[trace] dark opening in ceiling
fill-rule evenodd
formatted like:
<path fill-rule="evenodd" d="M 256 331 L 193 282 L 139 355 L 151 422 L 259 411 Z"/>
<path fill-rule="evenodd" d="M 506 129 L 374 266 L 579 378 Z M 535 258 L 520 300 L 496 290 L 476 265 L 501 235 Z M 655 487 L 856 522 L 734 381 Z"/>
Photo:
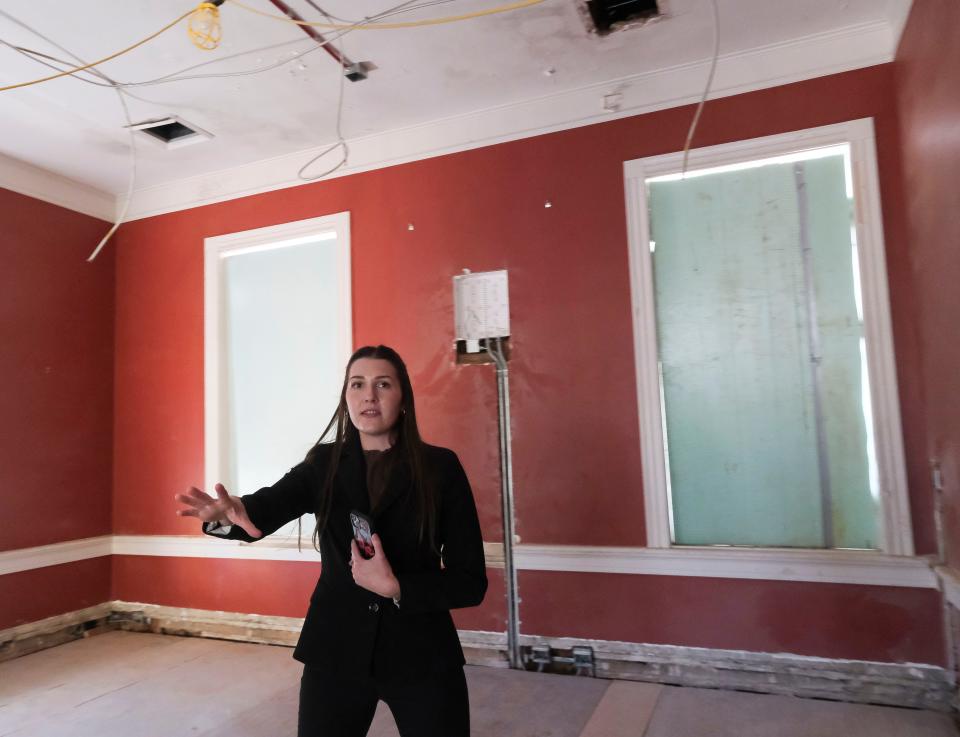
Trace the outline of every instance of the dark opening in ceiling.
<path fill-rule="evenodd" d="M 195 130 L 177 121 L 160 124 L 155 126 L 143 129 L 144 132 L 165 142 L 169 142 L 177 139 L 196 134 Z"/>
<path fill-rule="evenodd" d="M 605 35 L 627 25 L 635 22 L 648 20 L 659 15 L 657 0 L 587 0 L 586 6 L 595 30 L 598 35 Z"/>
<path fill-rule="evenodd" d="M 148 136 L 162 143 L 169 149 L 178 147 L 211 139 L 212 135 L 195 125 L 183 120 L 173 115 L 162 118 L 149 120 L 127 126 Z"/>

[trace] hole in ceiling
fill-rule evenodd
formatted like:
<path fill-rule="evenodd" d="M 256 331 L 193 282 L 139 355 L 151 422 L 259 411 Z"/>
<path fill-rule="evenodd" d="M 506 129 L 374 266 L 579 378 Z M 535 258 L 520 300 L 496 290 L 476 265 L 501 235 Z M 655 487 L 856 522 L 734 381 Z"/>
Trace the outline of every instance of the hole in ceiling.
<path fill-rule="evenodd" d="M 588 16 L 592 26 L 592 30 L 600 36 L 604 36 L 612 32 L 644 23 L 660 15 L 657 0 L 586 0 L 585 4 Z"/>
<path fill-rule="evenodd" d="M 169 142 L 186 136 L 195 135 L 196 131 L 177 121 L 172 122 L 146 128 L 143 132 L 156 137 L 165 142 Z"/>
<path fill-rule="evenodd" d="M 164 144 L 166 148 L 174 148 L 211 139 L 213 135 L 197 126 L 189 123 L 175 116 L 167 116 L 167 117 L 145 121 L 128 126 L 129 128 L 142 132 L 154 140 Z"/>

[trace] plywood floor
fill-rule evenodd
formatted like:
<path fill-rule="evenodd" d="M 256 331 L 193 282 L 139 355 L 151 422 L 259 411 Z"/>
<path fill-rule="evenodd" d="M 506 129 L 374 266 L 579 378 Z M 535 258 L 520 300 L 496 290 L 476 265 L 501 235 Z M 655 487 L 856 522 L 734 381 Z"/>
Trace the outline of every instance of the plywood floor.
<path fill-rule="evenodd" d="M 0 737 L 295 737 L 299 666 L 288 648 L 112 631 L 0 664 Z M 741 693 L 471 667 L 468 671 L 474 737 L 806 737 L 960 737 L 949 716 L 930 712 Z M 388 710 L 381 703 L 369 737 L 396 737 L 397 732 Z"/>

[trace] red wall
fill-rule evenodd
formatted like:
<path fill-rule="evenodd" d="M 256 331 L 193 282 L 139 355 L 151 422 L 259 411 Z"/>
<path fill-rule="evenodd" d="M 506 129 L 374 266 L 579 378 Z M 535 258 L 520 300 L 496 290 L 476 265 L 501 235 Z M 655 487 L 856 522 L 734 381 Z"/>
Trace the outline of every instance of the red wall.
<path fill-rule="evenodd" d="M 918 287 L 915 314 L 917 361 L 920 366 L 916 393 L 926 419 L 923 452 L 926 457 L 939 460 L 943 471 L 947 557 L 951 566 L 960 570 L 960 334 L 957 327 L 960 316 L 960 189 L 960 4 L 954 0 L 914 0 L 912 11 L 901 41 L 894 66 L 903 156 L 902 195 L 899 206 L 905 211 L 910 249 L 906 267 Z M 930 496 L 932 486 L 929 475 L 917 491 Z"/>
<path fill-rule="evenodd" d="M 521 571 L 519 585 L 524 601 L 520 609 L 525 631 L 553 637 L 594 638 L 698 647 L 796 653 L 831 658 L 943 664 L 939 592 L 934 589 L 918 589 L 712 578 Z M 526 623 L 532 611 L 536 617 L 535 630 Z"/>
<path fill-rule="evenodd" d="M 306 614 L 309 596 L 320 572 L 319 564 L 294 562 L 197 558 L 173 558 L 142 556 L 112 556 L 112 599 L 172 606 L 303 618 Z M 487 600 L 485 606 L 455 611 L 454 615 L 458 628 L 471 630 L 505 631 L 505 592 L 502 571 L 490 569 Z"/>
<path fill-rule="evenodd" d="M 680 149 L 692 111 L 686 107 L 560 132 L 129 223 L 92 266 L 83 261 L 106 227 L 101 221 L 0 189 L 2 333 L 0 459 L 0 551 L 104 534 L 194 534 L 195 526 L 174 516 L 172 494 L 203 479 L 203 238 L 346 210 L 351 211 L 355 342 L 396 345 L 411 367 L 426 438 L 457 449 L 474 484 L 486 540 L 500 540 L 495 382 L 491 368 L 454 365 L 450 277 L 462 270 L 510 269 L 514 357 L 511 378 L 518 530 L 523 543 L 641 546 L 645 543 L 622 175 L 623 161 Z M 875 119 L 894 333 L 917 553 L 936 548 L 927 458 L 939 458 L 945 474 L 948 559 L 960 569 L 960 342 L 956 341 L 960 274 L 960 4 L 952 0 L 916 0 L 895 63 L 709 102 L 694 145 L 709 145 L 865 117 Z M 523 633 L 795 653 L 828 657 L 943 663 L 939 596 L 934 590 L 750 580 L 523 571 L 520 575 Z M 318 567 L 308 563 L 116 556 L 0 576 L 0 629 L 116 598 L 179 606 L 301 616 Z M 483 607 L 455 613 L 461 628 L 500 631 L 505 627 L 503 572 L 491 568 L 491 588 Z"/>
<path fill-rule="evenodd" d="M 50 566 L 12 574 L 0 575 L 0 630 L 70 612 L 103 603 L 110 599 L 111 562 L 109 557 L 100 557 L 57 566 Z"/>
<path fill-rule="evenodd" d="M 114 276 L 114 253 L 108 248 L 92 265 L 84 261 L 109 226 L 100 220 L 0 188 L 0 342 L 2 346 L 0 408 L 0 474 L 0 551 L 17 549 L 111 533 Z M 102 602 L 109 587 L 109 566 L 83 563 L 0 577 L 0 628 Z"/>
<path fill-rule="evenodd" d="M 453 363 L 451 277 L 463 270 L 510 269 L 514 357 L 511 378 L 518 533 L 524 543 L 642 546 L 645 542 L 622 170 L 623 161 L 680 149 L 692 112 L 686 107 L 560 132 L 141 220 L 124 227 L 118 246 L 114 499 L 115 532 L 122 534 L 193 534 L 197 526 L 174 516 L 173 492 L 203 481 L 203 238 L 347 210 L 351 212 L 355 343 L 392 343 L 410 365 L 427 439 L 454 448 L 464 461 L 478 500 L 486 540 L 500 540 L 495 381 L 491 367 L 458 367 Z M 523 572 L 521 586 L 523 632 L 791 652 L 825 656 L 940 663 L 943 658 L 938 598 L 934 591 L 826 584 Z M 893 65 L 885 65 L 710 102 L 706 109 L 695 145 L 708 145 L 867 117 L 876 123 L 895 338 L 918 553 L 934 550 L 926 458 L 924 403 L 913 390 L 921 378 L 917 349 L 917 306 L 900 195 L 900 152 Z M 113 594 L 126 600 L 151 596 L 168 604 L 272 612 L 301 610 L 316 571 L 306 564 L 243 564 L 232 561 L 196 561 L 187 576 L 183 560 L 117 558 Z M 462 627 L 503 630 L 503 589 L 499 578 L 482 609 L 457 615 Z"/>
<path fill-rule="evenodd" d="M 453 363 L 451 277 L 463 269 L 509 268 L 515 355 L 511 380 L 519 533 L 525 542 L 578 544 L 643 545 L 644 531 L 622 175 L 622 161 L 680 148 L 691 110 L 682 108 L 566 131 L 136 221 L 121 231 L 117 267 L 115 524 L 117 533 L 184 533 L 193 528 L 170 514 L 172 492 L 202 479 L 203 369 L 203 237 L 351 210 L 355 343 L 387 341 L 402 349 L 414 376 L 427 437 L 459 451 L 475 486 L 489 540 L 497 538 L 497 454 L 494 380 L 491 367 L 458 367 Z M 696 143 L 706 145 L 875 115 L 882 171 L 899 167 L 891 66 L 886 65 L 711 102 Z M 896 181 L 882 181 L 891 265 L 898 266 L 906 251 Z M 914 317 L 900 306 L 912 299 L 910 276 L 890 268 L 896 342 L 909 341 Z M 914 524 L 920 553 L 933 550 L 930 507 L 926 495 L 914 501 Z M 906 432 L 912 437 L 919 426 L 909 391 L 905 391 Z M 908 460 L 920 479 L 928 478 L 922 449 Z M 908 361 L 901 364 L 901 386 L 911 388 L 915 373 Z"/>

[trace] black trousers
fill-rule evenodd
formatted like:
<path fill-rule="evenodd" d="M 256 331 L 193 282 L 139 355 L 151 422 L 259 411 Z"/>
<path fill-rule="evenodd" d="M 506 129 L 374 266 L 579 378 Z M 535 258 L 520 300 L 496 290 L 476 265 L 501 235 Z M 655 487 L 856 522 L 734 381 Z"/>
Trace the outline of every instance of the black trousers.
<path fill-rule="evenodd" d="M 383 700 L 392 712 L 401 737 L 469 737 L 469 703 L 466 683 L 462 666 L 441 674 L 417 679 L 382 681 L 372 676 L 356 679 L 346 679 L 307 665 L 304 669 L 301 681 L 298 721 L 298 737 L 365 737 L 372 722 L 378 701 Z"/>

